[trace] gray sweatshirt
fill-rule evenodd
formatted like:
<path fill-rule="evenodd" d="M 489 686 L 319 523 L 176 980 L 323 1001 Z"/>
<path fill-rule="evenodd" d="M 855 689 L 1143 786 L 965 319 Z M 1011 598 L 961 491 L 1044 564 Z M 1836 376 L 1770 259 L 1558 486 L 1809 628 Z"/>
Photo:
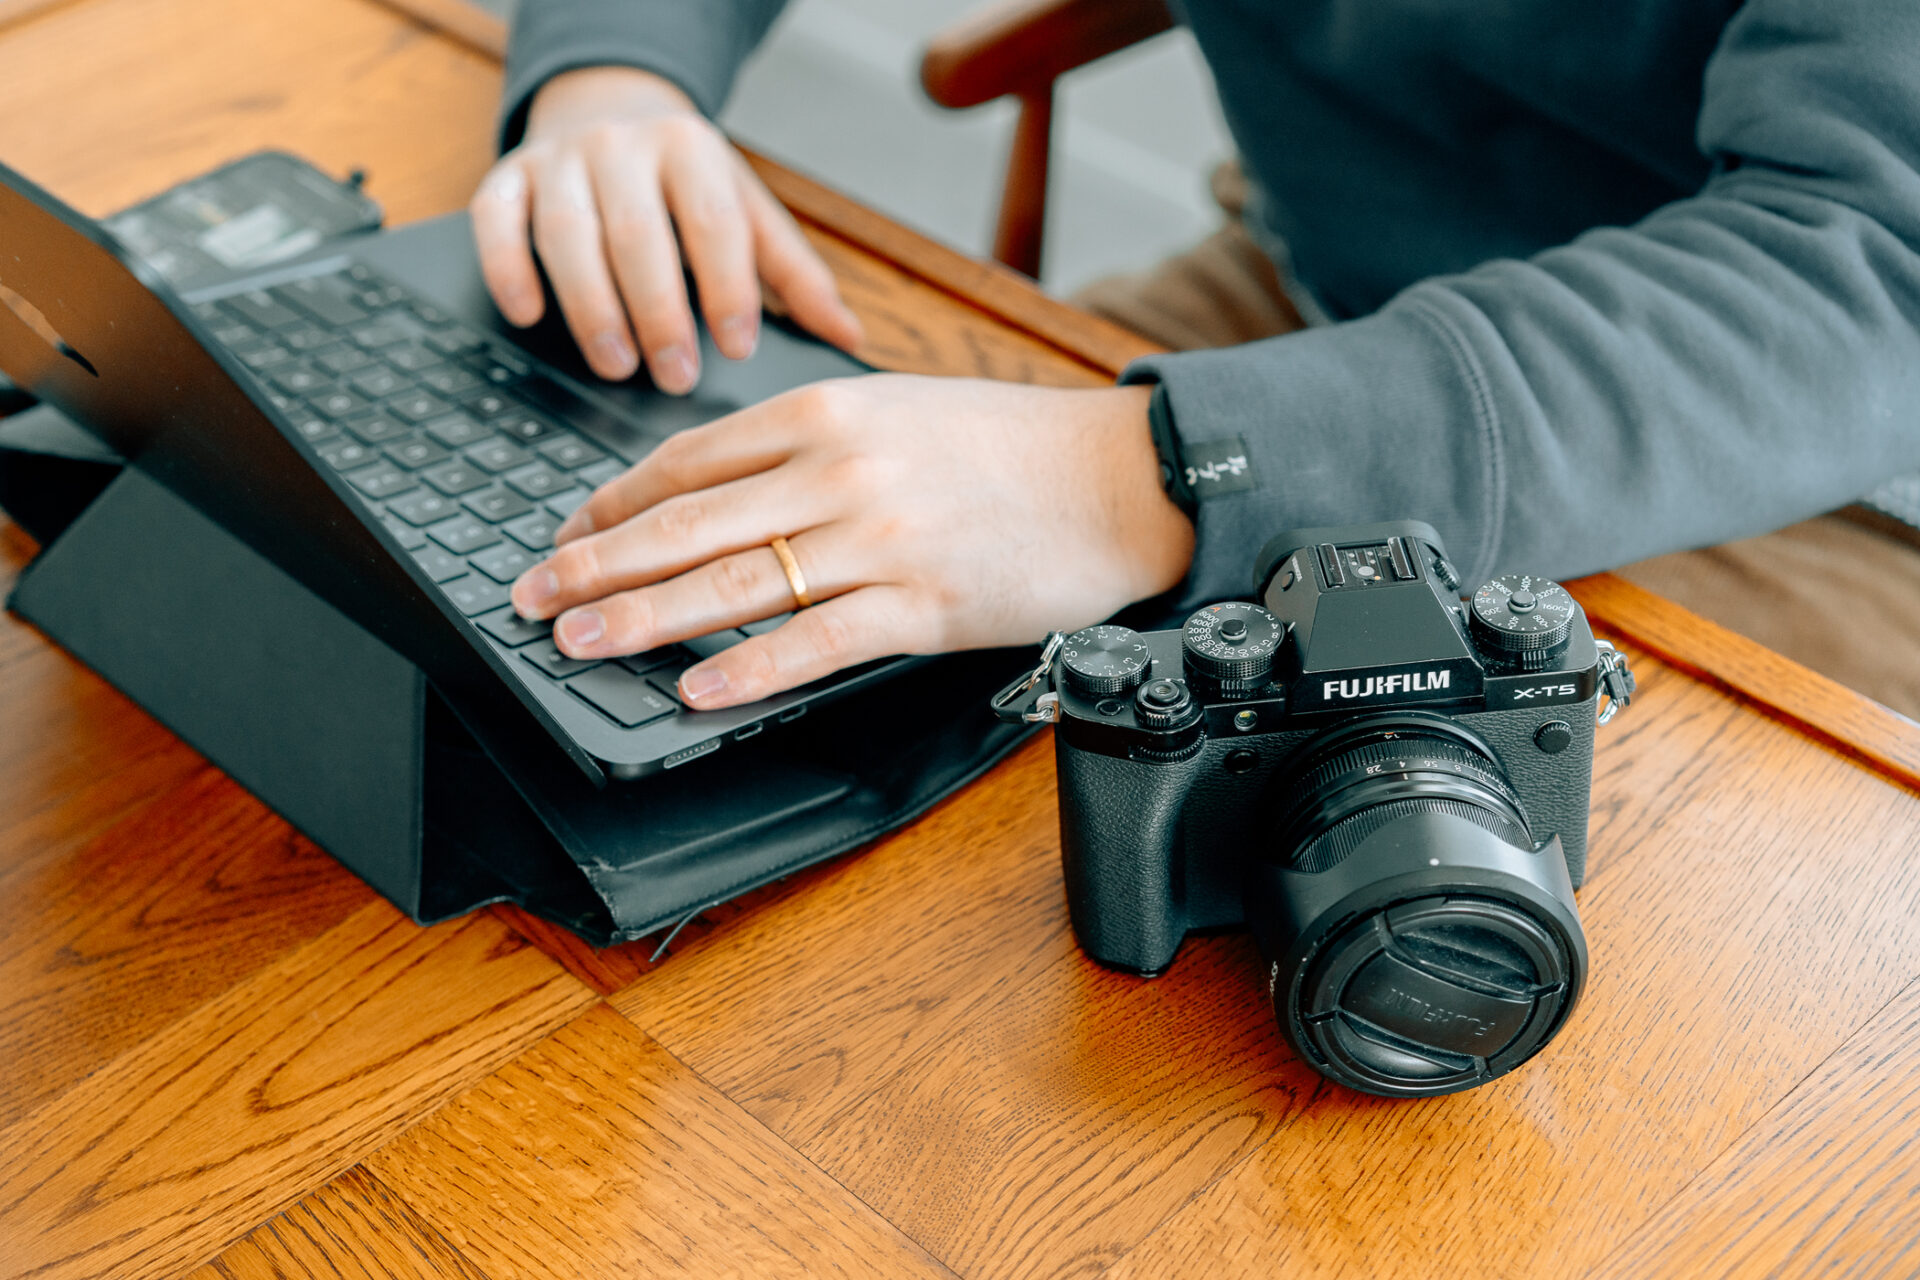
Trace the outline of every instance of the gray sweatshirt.
<path fill-rule="evenodd" d="M 1124 379 L 1162 382 L 1199 501 L 1198 544 L 1185 602 L 1245 594 L 1255 550 L 1282 527 L 1413 517 L 1437 526 L 1467 580 L 1518 570 L 1567 576 L 1766 531 L 1850 502 L 1893 475 L 1920 469 L 1920 1 L 1864 0 L 1186 0 L 1184 15 L 1210 64 L 1243 161 L 1260 191 L 1252 226 L 1336 324 L 1233 348 L 1144 358 Z M 502 140 L 517 138 L 528 96 L 565 68 L 619 62 L 663 73 L 712 113 L 782 0 L 522 0 L 509 61 Z"/>

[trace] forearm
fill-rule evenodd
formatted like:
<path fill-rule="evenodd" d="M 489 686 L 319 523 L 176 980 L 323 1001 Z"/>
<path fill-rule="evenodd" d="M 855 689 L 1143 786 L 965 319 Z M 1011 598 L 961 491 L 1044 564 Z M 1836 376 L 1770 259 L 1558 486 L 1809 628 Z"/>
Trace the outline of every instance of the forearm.
<path fill-rule="evenodd" d="M 562 71 L 588 66 L 623 65 L 654 72 L 678 86 L 709 116 L 716 114 L 729 92 L 736 71 L 784 6 L 783 0 L 541 0 L 524 0 L 515 13 L 502 97 L 500 143 L 503 150 L 515 145 L 524 131 L 529 100 L 544 83 Z"/>
<path fill-rule="evenodd" d="M 1415 286 L 1370 319 L 1228 351 L 1157 357 L 1132 372 L 1166 380 L 1179 429 L 1188 442 L 1242 436 L 1259 487 L 1202 500 L 1194 584 L 1198 596 L 1242 591 L 1250 551 L 1278 526 L 1411 516 L 1436 524 L 1470 577 L 1514 567 L 1567 575 L 1767 530 L 1849 501 L 1888 476 L 1920 467 L 1920 255 L 1920 97 L 1899 53 L 1920 37 L 1920 23 L 1889 5 L 1755 0 L 1731 29 L 1709 77 L 1702 144 L 1729 172 L 1631 229 L 1601 229 L 1566 247 Z"/>

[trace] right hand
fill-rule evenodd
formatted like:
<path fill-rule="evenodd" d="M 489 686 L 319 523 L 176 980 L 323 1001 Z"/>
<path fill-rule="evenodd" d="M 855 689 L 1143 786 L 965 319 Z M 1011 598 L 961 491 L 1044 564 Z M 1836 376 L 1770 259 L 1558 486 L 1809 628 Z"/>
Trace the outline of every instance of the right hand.
<path fill-rule="evenodd" d="M 699 376 L 699 350 L 681 259 L 693 273 L 703 315 L 721 353 L 736 360 L 750 356 L 758 340 L 763 283 L 775 304 L 808 330 L 846 349 L 861 341 L 861 325 L 841 299 L 831 274 L 790 216 L 723 136 L 679 89 L 658 75 L 626 67 L 594 67 L 561 73 L 535 93 L 523 141 L 496 164 L 475 194 L 470 208 L 484 276 L 498 308 L 511 323 L 524 327 L 539 321 L 545 305 L 532 251 L 537 251 L 571 331 L 593 371 L 610 380 L 625 380 L 637 371 L 640 352 L 657 387 L 679 395 L 692 390 Z"/>

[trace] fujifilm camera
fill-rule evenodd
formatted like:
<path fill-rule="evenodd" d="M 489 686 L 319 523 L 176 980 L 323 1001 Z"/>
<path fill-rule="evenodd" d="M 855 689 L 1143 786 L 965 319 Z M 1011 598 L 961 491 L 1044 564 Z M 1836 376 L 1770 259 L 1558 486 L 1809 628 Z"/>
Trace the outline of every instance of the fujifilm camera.
<path fill-rule="evenodd" d="M 1588 955 L 1573 895 L 1585 872 L 1594 730 L 1630 698 L 1633 675 L 1611 645 L 1596 640 L 1580 607 L 1560 584 L 1523 574 L 1492 578 L 1465 600 L 1435 531 L 1416 521 L 1299 530 L 1271 540 L 1257 558 L 1253 603 L 1230 601 L 1201 608 L 1181 629 L 1143 633 L 1112 624 L 1049 638 L 1040 666 L 994 699 L 1002 717 L 1056 723 L 1063 861 L 1072 922 L 1081 946 L 1099 963 L 1150 977 L 1164 971 L 1187 933 L 1245 924 L 1258 936 L 1276 1020 L 1290 1045 L 1321 1074 L 1364 1093 L 1404 1097 L 1459 1092 L 1509 1072 L 1536 1053 L 1563 1027 L 1583 987 Z"/>

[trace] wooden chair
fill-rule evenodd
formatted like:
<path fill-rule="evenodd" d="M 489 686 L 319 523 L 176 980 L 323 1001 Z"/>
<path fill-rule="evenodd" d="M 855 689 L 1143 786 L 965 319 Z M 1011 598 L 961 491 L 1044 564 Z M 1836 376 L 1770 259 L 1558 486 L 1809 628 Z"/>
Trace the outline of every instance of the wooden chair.
<path fill-rule="evenodd" d="M 934 38 L 920 66 L 922 84 L 932 101 L 951 109 L 969 108 L 1009 95 L 1019 98 L 1020 107 L 996 228 L 993 257 L 1032 278 L 1039 275 L 1043 245 L 1055 81 L 1063 74 L 1170 29 L 1176 23 L 1163 0 L 1002 0 Z"/>

